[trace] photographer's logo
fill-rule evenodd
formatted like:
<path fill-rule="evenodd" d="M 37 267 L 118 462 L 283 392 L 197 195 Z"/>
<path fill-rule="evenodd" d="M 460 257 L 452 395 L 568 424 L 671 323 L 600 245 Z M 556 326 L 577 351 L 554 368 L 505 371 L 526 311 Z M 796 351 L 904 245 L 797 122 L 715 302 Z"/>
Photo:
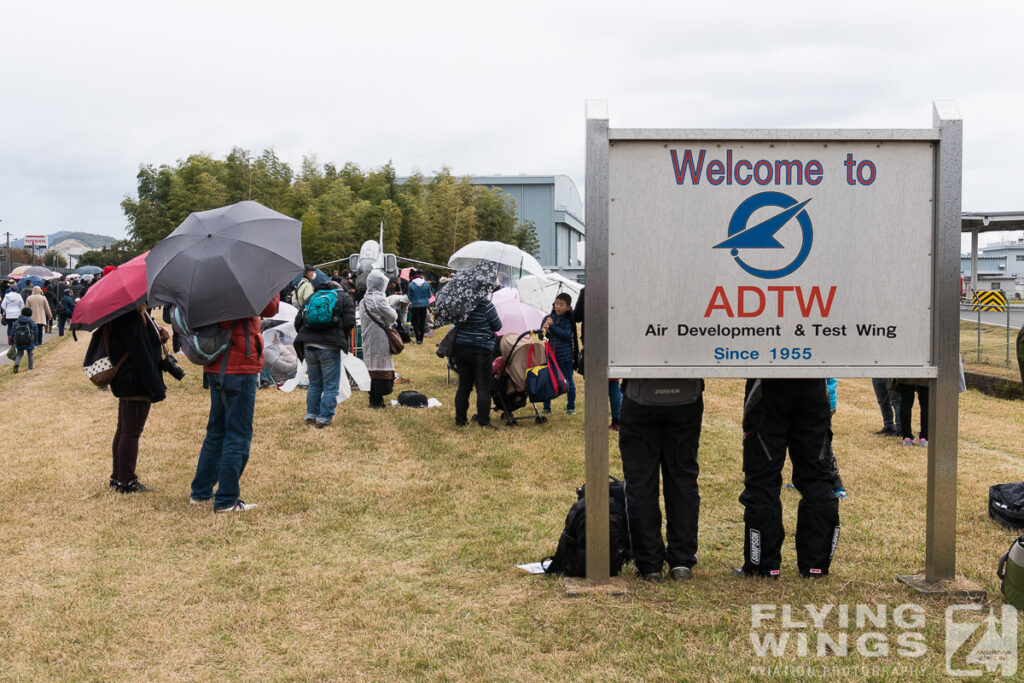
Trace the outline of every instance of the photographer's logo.
<path fill-rule="evenodd" d="M 986 618 L 981 605 L 952 605 L 945 610 L 946 639 L 945 644 L 945 663 L 946 673 L 952 676 L 979 677 L 985 672 L 992 674 L 998 671 L 1001 676 L 1013 676 L 1017 670 L 1017 611 L 1012 605 L 1002 605 L 1001 618 L 996 617 L 994 610 L 990 608 Z"/>

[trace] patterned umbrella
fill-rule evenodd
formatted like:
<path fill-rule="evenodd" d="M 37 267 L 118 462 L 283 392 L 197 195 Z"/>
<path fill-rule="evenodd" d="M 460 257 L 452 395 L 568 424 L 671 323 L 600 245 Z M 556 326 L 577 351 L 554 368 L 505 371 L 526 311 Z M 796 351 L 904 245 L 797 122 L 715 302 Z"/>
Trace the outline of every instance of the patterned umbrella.
<path fill-rule="evenodd" d="M 435 302 L 435 325 L 440 326 L 462 322 L 475 307 L 480 300 L 489 296 L 495 287 L 498 268 L 496 263 L 489 261 L 482 261 L 476 265 L 456 273 L 437 295 Z"/>

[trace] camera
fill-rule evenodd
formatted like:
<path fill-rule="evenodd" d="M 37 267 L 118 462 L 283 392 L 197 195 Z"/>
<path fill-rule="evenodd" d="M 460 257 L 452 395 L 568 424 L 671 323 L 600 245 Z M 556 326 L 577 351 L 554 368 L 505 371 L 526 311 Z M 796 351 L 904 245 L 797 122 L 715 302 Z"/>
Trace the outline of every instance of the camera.
<path fill-rule="evenodd" d="M 160 362 L 159 366 L 161 370 L 167 373 L 176 380 L 180 381 L 184 378 L 186 373 L 178 364 L 174 356 L 166 354 Z"/>

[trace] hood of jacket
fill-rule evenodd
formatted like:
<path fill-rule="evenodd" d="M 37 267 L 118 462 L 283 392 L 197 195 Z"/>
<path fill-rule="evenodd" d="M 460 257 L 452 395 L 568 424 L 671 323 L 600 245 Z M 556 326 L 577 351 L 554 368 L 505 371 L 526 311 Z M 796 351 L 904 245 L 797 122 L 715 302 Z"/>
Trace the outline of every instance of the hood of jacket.
<path fill-rule="evenodd" d="M 386 275 L 382 271 L 374 270 L 369 273 L 366 280 L 367 294 L 375 293 L 384 294 L 389 281 Z"/>

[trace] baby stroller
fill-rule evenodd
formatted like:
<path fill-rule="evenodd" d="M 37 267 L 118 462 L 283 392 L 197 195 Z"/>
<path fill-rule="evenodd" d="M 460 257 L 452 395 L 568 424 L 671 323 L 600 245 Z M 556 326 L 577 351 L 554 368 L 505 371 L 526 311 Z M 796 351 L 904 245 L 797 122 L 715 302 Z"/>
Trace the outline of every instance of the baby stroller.
<path fill-rule="evenodd" d="M 532 361 L 534 365 L 546 363 L 545 346 L 542 333 L 538 331 L 529 331 L 519 334 L 505 334 L 499 342 L 500 356 L 494 361 L 491 392 L 495 410 L 500 411 L 507 426 L 514 426 L 518 421 L 532 419 L 538 424 L 546 423 L 548 419 L 540 414 L 535 404 L 529 401 L 526 384 L 526 377 L 532 351 Z M 533 409 L 533 415 L 515 416 L 513 412 L 524 407 L 528 402 Z"/>

